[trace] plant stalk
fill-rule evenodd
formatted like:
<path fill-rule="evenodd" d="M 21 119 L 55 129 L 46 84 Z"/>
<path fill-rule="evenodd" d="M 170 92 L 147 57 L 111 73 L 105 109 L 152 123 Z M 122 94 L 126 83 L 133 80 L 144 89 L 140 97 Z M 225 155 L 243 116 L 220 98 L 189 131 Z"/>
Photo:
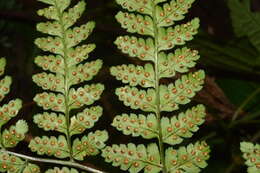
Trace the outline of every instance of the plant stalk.
<path fill-rule="evenodd" d="M 60 10 L 57 5 L 57 3 L 55 0 L 55 6 L 58 12 L 59 16 L 59 22 L 61 26 L 62 34 L 61 40 L 62 40 L 64 56 L 64 74 L 65 72 L 64 79 L 64 90 L 65 104 L 64 102 L 65 110 L 66 128 L 67 128 L 66 133 L 66 137 L 68 145 L 68 146 L 70 153 L 70 160 L 73 161 L 73 154 L 72 149 L 71 138 L 69 129 L 70 125 L 70 117 L 69 100 L 69 96 L 68 73 L 68 69 L 67 58 L 68 60 L 67 51 L 67 44 L 65 38 L 65 30 L 63 22 L 62 14 L 61 14 Z"/>
<path fill-rule="evenodd" d="M 49 163 L 61 165 L 68 166 L 84 170 L 85 171 L 91 172 L 94 173 L 106 173 L 106 172 L 95 169 L 91 167 L 80 164 L 75 162 L 69 161 L 57 160 L 53 159 L 37 158 L 21 154 L 9 151 L 0 151 L 0 152 L 4 152 L 11 155 L 27 160 L 32 161 L 44 163 Z"/>
<path fill-rule="evenodd" d="M 157 24 L 156 9 L 156 5 L 154 2 L 153 6 L 153 10 L 152 15 L 153 19 L 154 39 L 155 50 L 154 53 L 155 65 L 154 63 L 155 77 L 155 82 L 156 100 L 156 113 L 158 128 L 159 134 L 158 139 L 160 156 L 162 165 L 162 171 L 163 173 L 167 173 L 167 171 L 165 161 L 164 146 L 162 133 L 161 122 L 161 112 L 160 93 L 160 84 L 159 67 L 158 56 L 159 52 L 158 43 L 158 29 Z"/>

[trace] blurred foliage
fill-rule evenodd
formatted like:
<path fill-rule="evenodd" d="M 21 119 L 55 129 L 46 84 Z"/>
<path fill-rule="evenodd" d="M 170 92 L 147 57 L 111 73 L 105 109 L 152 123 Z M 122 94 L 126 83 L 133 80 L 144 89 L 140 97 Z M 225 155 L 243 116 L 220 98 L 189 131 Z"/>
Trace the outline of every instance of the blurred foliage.
<path fill-rule="evenodd" d="M 204 173 L 242 173 L 246 172 L 246 167 L 243 160 L 239 145 L 240 141 L 251 141 L 255 143 L 259 143 L 260 136 L 259 131 L 260 117 L 260 93 L 259 89 L 260 65 L 260 51 L 259 47 L 260 33 L 260 0 L 210 0 L 206 1 L 198 0 L 187 19 L 197 16 L 201 19 L 202 25 L 199 35 L 191 42 L 190 47 L 198 49 L 202 57 L 200 64 L 207 72 L 208 76 L 215 84 L 208 82 L 199 99 L 202 102 L 207 105 L 209 120 L 195 136 L 195 140 L 205 139 L 211 146 L 212 153 L 208 168 L 204 170 Z M 33 44 L 33 39 L 40 35 L 36 31 L 35 26 L 36 22 L 42 20 L 36 17 L 35 11 L 42 6 L 34 0 L 0 0 L 0 55 L 6 55 L 8 62 L 8 73 L 15 78 L 13 88 L 15 96 L 23 99 L 26 102 L 22 112 L 31 123 L 32 116 L 37 110 L 36 106 L 32 101 L 32 97 L 37 91 L 37 87 L 32 84 L 31 76 L 39 71 L 33 63 L 34 56 L 40 51 Z M 115 88 L 121 85 L 109 73 L 108 68 L 120 64 L 132 62 L 133 60 L 120 53 L 113 44 L 115 38 L 119 35 L 125 34 L 116 21 L 114 17 L 119 8 L 113 0 L 86 0 L 88 4 L 87 7 L 87 13 L 79 23 L 90 20 L 95 20 L 97 25 L 89 42 L 94 42 L 98 45 L 93 57 L 98 57 L 104 60 L 104 67 L 96 80 L 105 84 L 106 89 L 101 101 L 104 106 L 104 115 L 96 127 L 105 126 L 111 135 L 110 143 L 126 143 L 132 140 L 131 142 L 143 143 L 140 138 L 136 139 L 124 137 L 112 127 L 110 125 L 115 115 L 127 111 L 125 107 L 119 102 L 113 93 Z M 102 160 L 92 160 L 92 164 L 114 173 L 120 172 L 114 168 Z M 21 145 L 17 148 L 23 150 L 23 146 Z"/>

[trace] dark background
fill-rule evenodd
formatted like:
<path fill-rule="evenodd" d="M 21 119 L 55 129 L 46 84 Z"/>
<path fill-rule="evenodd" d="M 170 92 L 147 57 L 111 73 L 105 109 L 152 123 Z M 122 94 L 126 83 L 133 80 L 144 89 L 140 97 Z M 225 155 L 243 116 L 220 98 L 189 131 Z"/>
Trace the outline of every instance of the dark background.
<path fill-rule="evenodd" d="M 227 0 L 198 0 L 192 8 L 187 19 L 197 16 L 201 21 L 201 28 L 199 33 L 189 45 L 201 51 L 201 59 L 198 64 L 197 68 L 201 68 L 205 70 L 207 74 L 206 83 L 204 89 L 195 97 L 194 102 L 202 103 L 206 105 L 208 110 L 207 121 L 201 128 L 199 132 L 194 136 L 192 140 L 186 140 L 184 144 L 193 141 L 200 139 L 207 140 L 211 147 L 211 157 L 209 161 L 209 166 L 202 172 L 209 173 L 241 173 L 246 172 L 246 168 L 243 163 L 239 149 L 239 142 L 244 140 L 247 141 L 259 142 L 260 135 L 259 126 L 259 117 L 251 121 L 239 123 L 237 125 L 230 127 L 231 120 L 235 113 L 242 104 L 246 102 L 246 105 L 239 114 L 238 120 L 242 119 L 246 116 L 250 116 L 256 114 L 260 111 L 260 95 L 256 94 L 259 87 L 260 71 L 258 64 L 260 60 L 260 54 L 249 41 L 248 37 L 237 37 L 234 32 L 230 15 L 230 11 L 227 4 Z M 24 105 L 19 116 L 27 120 L 32 124 L 32 116 L 40 110 L 32 100 L 35 94 L 42 91 L 31 80 L 32 75 L 41 71 L 33 62 L 35 57 L 41 53 L 41 50 L 36 47 L 32 42 L 41 34 L 36 31 L 35 26 L 37 22 L 44 20 L 36 15 L 36 10 L 44 6 L 35 0 L 0 0 L 0 56 L 5 56 L 8 62 L 7 69 L 7 74 L 12 76 L 14 81 L 12 87 L 12 91 L 6 100 L 17 97 L 21 98 L 24 102 Z M 148 143 L 140 138 L 133 138 L 123 135 L 110 126 L 114 116 L 129 110 L 120 103 L 114 93 L 115 87 L 122 86 L 121 82 L 115 80 L 109 73 L 109 67 L 120 64 L 134 62 L 134 60 L 120 53 L 120 52 L 113 43 L 117 36 L 126 33 L 115 20 L 114 16 L 120 8 L 111 0 L 87 0 L 87 9 L 79 23 L 80 24 L 90 20 L 96 21 L 96 28 L 87 42 L 97 43 L 97 48 L 91 55 L 92 59 L 99 58 L 104 61 L 104 65 L 99 75 L 95 78 L 94 82 L 101 82 L 105 84 L 106 89 L 99 103 L 104 107 L 104 114 L 102 118 L 95 127 L 95 129 L 108 129 L 110 136 L 108 144 L 115 143 L 126 143 L 130 142 L 141 143 Z M 121 171 L 118 169 L 114 169 L 102 159 L 90 158 L 86 160 L 94 166 L 114 173 Z M 36 135 L 44 133 L 33 124 L 28 135 L 27 140 Z M 251 0 L 251 12 L 260 12 L 260 0 Z M 23 150 L 23 153 L 33 155 L 23 145 L 19 145 L 17 151 Z M 253 96 L 247 103 L 246 101 L 249 96 Z"/>

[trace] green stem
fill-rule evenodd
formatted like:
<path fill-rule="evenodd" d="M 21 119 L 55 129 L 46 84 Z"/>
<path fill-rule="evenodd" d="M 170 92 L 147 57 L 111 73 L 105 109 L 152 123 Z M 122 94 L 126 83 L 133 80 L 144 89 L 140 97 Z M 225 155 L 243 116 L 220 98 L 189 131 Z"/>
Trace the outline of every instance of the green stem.
<path fill-rule="evenodd" d="M 31 161 L 39 162 L 44 163 L 49 163 L 61 165 L 66 166 L 68 166 L 80 169 L 94 173 L 106 173 L 106 172 L 95 169 L 88 166 L 87 166 L 77 163 L 70 161 L 66 161 L 51 159 L 37 158 L 21 154 L 9 151 L 2 151 L 0 152 L 4 152 L 11 155 L 16 156 L 23 159 Z"/>
<path fill-rule="evenodd" d="M 67 128 L 66 133 L 66 137 L 68 145 L 68 146 L 70 153 L 70 160 L 73 161 L 73 156 L 71 140 L 70 132 L 69 128 L 70 126 L 70 122 L 69 97 L 69 87 L 68 80 L 69 82 L 68 73 L 68 67 L 67 58 L 68 60 L 67 51 L 67 47 L 65 31 L 62 15 L 62 14 L 60 11 L 60 10 L 57 5 L 57 3 L 55 0 L 55 8 L 57 9 L 59 18 L 59 22 L 61 26 L 62 34 L 61 38 L 63 46 L 64 58 L 64 74 L 65 72 L 64 79 L 64 90 L 65 104 L 64 102 L 65 109 L 66 127 Z"/>
<path fill-rule="evenodd" d="M 160 97 L 160 84 L 159 67 L 158 56 L 159 52 L 158 45 L 158 29 L 157 24 L 156 9 L 156 5 L 154 2 L 153 6 L 153 10 L 152 14 L 153 20 L 154 23 L 153 23 L 155 47 L 154 55 L 155 65 L 155 82 L 156 100 L 156 113 L 158 128 L 159 134 L 158 139 L 159 145 L 159 149 L 162 166 L 162 171 L 163 173 L 167 173 L 166 165 L 165 163 L 165 159 L 164 148 L 162 131 L 161 122 L 161 111 L 160 106 L 161 108 Z"/>

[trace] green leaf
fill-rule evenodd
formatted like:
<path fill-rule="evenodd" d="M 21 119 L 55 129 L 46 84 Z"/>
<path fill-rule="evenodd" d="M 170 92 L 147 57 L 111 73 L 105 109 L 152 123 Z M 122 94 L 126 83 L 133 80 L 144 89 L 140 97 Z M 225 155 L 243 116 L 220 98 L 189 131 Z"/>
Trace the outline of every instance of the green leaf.
<path fill-rule="evenodd" d="M 61 14 L 66 8 L 68 8 L 71 2 L 71 0 L 59 0 L 57 3 L 57 0 L 54 1 L 56 1 L 55 4 L 56 8 L 58 8 Z"/>
<path fill-rule="evenodd" d="M 123 114 L 121 115 L 117 115 L 114 119 L 112 125 L 113 126 L 117 128 L 117 130 L 122 131 L 124 135 L 131 135 L 134 137 L 141 136 L 146 139 L 150 139 L 158 137 L 158 125 L 156 116 L 154 114 L 150 114 L 147 116 L 140 114 L 138 115 L 134 114 L 126 115 L 128 114 Z"/>
<path fill-rule="evenodd" d="M 159 151 L 157 145 L 153 143 L 148 145 L 147 148 L 142 144 L 137 146 L 134 144 L 130 143 L 127 145 L 123 144 L 119 145 L 115 145 L 109 146 L 102 150 L 102 155 L 105 159 L 105 161 L 109 163 L 112 162 L 112 165 L 116 167 L 120 166 L 120 169 L 124 171 L 128 171 L 127 170 L 131 173 L 137 173 L 141 171 L 143 168 L 145 173 L 151 172 L 153 173 L 157 173 L 161 171 L 160 158 Z"/>
<path fill-rule="evenodd" d="M 67 29 L 77 22 L 77 21 L 82 15 L 85 9 L 86 5 L 87 4 L 83 1 L 85 0 L 82 0 L 78 2 L 74 7 L 69 9 L 68 12 L 64 12 L 62 18 L 63 23 L 65 31 Z"/>
<path fill-rule="evenodd" d="M 190 67 L 191 68 L 193 67 L 197 64 L 196 63 L 195 61 L 199 59 L 198 51 L 189 49 L 185 47 L 181 49 L 176 49 L 174 54 L 172 53 L 167 54 L 163 53 L 160 53 L 159 56 L 159 68 L 160 78 L 163 78 L 168 77 L 166 78 L 174 77 L 176 74 L 176 72 L 183 73 L 188 72 Z"/>
<path fill-rule="evenodd" d="M 45 93 L 40 93 L 35 96 L 34 99 L 34 100 L 37 104 L 37 105 L 41 107 L 45 110 L 52 110 L 58 112 L 65 112 L 65 107 L 62 103 L 66 102 L 65 101 L 64 95 L 60 94 L 58 94 L 43 92 Z"/>
<path fill-rule="evenodd" d="M 173 25 L 175 21 L 179 21 L 183 19 L 184 19 L 184 14 L 188 13 L 188 9 L 192 6 L 192 3 L 196 0 L 172 0 L 168 3 L 164 3 L 162 7 L 160 6 L 156 6 L 156 11 L 157 23 L 158 27 L 165 27 Z"/>
<path fill-rule="evenodd" d="M 136 66 L 132 64 L 128 65 L 124 65 L 113 67 L 112 67 L 110 71 L 112 75 L 116 77 L 117 80 L 122 80 L 123 83 L 129 83 L 131 87 L 132 86 L 136 86 L 139 85 L 143 87 L 155 87 L 154 78 L 154 70 L 153 65 L 148 63 L 149 64 L 145 64 L 145 66 Z"/>
<path fill-rule="evenodd" d="M 153 25 L 153 21 L 150 16 L 143 16 L 138 14 L 123 12 L 119 12 L 116 16 L 117 21 L 121 24 L 121 26 L 129 32 L 132 33 L 136 33 L 144 35 L 154 36 Z"/>
<path fill-rule="evenodd" d="M 100 99 L 100 97 L 104 89 L 104 85 L 102 84 L 93 84 L 89 85 L 85 85 L 84 88 L 81 87 L 76 90 L 74 88 L 70 89 L 69 94 L 69 105 L 72 105 L 69 107 L 73 109 L 75 108 L 79 108 L 83 106 L 84 105 L 89 105 L 93 104 L 96 100 Z"/>
<path fill-rule="evenodd" d="M 59 55 L 55 56 L 51 55 L 47 56 L 39 56 L 35 58 L 35 62 L 37 65 L 45 70 L 46 70 L 56 73 L 62 74 L 66 73 L 64 71 L 64 62 L 63 58 Z"/>
<path fill-rule="evenodd" d="M 19 158 L 5 153 L 2 150 L 0 153 L 0 172 L 15 173 L 19 173 L 24 168 L 25 164 L 25 162 Z"/>
<path fill-rule="evenodd" d="M 180 144 L 183 140 L 183 138 L 188 138 L 192 137 L 193 133 L 199 130 L 198 126 L 204 123 L 206 114 L 204 105 L 197 105 L 197 106 L 187 110 L 185 113 L 183 112 L 178 115 L 179 116 L 174 116 L 170 119 L 166 117 L 161 118 L 161 123 L 163 142 L 172 145 Z"/>
<path fill-rule="evenodd" d="M 42 72 L 44 73 L 39 73 L 35 75 L 33 75 L 33 80 L 37 85 L 41 87 L 45 90 L 49 90 L 57 92 L 60 92 L 64 94 L 64 76 L 60 74 L 55 75 L 51 73 L 47 74 L 49 73 Z"/>
<path fill-rule="evenodd" d="M 62 27 L 58 21 L 51 22 L 47 21 L 49 22 L 42 23 L 38 23 L 36 27 L 38 31 L 42 32 L 43 33 L 51 35 L 56 36 L 62 37 Z"/>
<path fill-rule="evenodd" d="M 60 135 L 58 138 L 58 140 L 56 137 L 52 136 L 51 137 L 43 136 L 42 138 L 38 137 L 35 138 L 30 141 L 29 148 L 30 148 L 32 152 L 37 152 L 38 155 L 43 155 L 54 156 L 58 158 L 66 158 L 70 156 L 69 151 L 68 145 L 65 137 Z"/>
<path fill-rule="evenodd" d="M 40 173 L 41 171 L 38 165 L 34 164 L 28 163 L 25 168 L 24 167 L 23 173 Z"/>
<path fill-rule="evenodd" d="M 188 41 L 192 40 L 193 39 L 193 35 L 197 34 L 199 26 L 199 20 L 200 19 L 196 18 L 192 20 L 192 21 L 185 24 L 175 26 L 174 28 L 170 27 L 166 29 L 167 28 L 161 28 L 160 27 L 158 36 L 159 38 L 159 43 L 158 48 L 159 46 L 159 51 L 164 50 L 168 50 L 173 48 L 178 45 L 183 45 Z"/>
<path fill-rule="evenodd" d="M 0 127 L 7 123 L 10 119 L 16 116 L 17 116 L 18 113 L 22 106 L 22 101 L 20 99 L 16 99 L 9 102 L 9 103 L 4 105 L 1 107 L 0 108 Z"/>
<path fill-rule="evenodd" d="M 195 96 L 195 93 L 201 90 L 204 83 L 205 74 L 203 70 L 201 70 L 196 72 L 187 74 L 188 75 L 183 75 L 181 78 L 176 80 L 175 84 L 171 84 L 167 86 L 163 85 L 160 86 L 160 93 L 161 99 L 160 97 L 161 107 L 161 111 L 165 111 L 170 112 L 179 109 L 179 105 L 183 105 L 188 103 L 192 100 L 190 99 Z"/>
<path fill-rule="evenodd" d="M 246 161 L 245 163 L 248 167 L 247 172 L 250 173 L 258 173 L 260 170 L 260 146 L 259 144 L 255 144 L 248 142 L 241 142 L 240 145 L 240 149 L 243 153 L 243 157 Z"/>
<path fill-rule="evenodd" d="M 105 143 L 108 139 L 108 135 L 107 131 L 103 131 L 97 130 L 97 131 L 89 133 L 88 136 L 84 136 L 81 140 L 78 138 L 73 141 L 73 147 L 72 145 L 73 154 L 73 158 L 75 158 L 77 160 L 82 160 L 85 158 L 83 157 L 97 155 L 100 151 L 101 149 L 105 147 Z"/>
<path fill-rule="evenodd" d="M 210 159 L 209 158 L 209 154 L 210 150 L 208 145 L 204 142 L 198 142 L 195 144 L 190 144 L 186 147 L 181 147 L 177 150 L 176 150 L 172 148 L 168 148 L 165 153 L 165 158 L 167 169 L 170 173 L 182 172 L 183 173 L 199 173 L 201 168 L 205 168 L 207 165 L 206 160 Z"/>
<path fill-rule="evenodd" d="M 92 32 L 95 26 L 95 22 L 91 21 L 93 22 L 89 22 L 86 24 L 82 25 L 79 27 L 75 27 L 72 29 L 68 29 L 65 34 L 66 36 L 65 35 L 66 44 L 67 48 L 69 48 L 73 47 L 77 45 L 84 40 L 87 39 Z"/>
<path fill-rule="evenodd" d="M 34 118 L 34 124 L 35 122 L 38 126 L 40 128 L 44 129 L 46 131 L 54 130 L 62 133 L 66 134 L 67 130 L 66 125 L 66 120 L 64 115 L 60 114 L 44 112 L 45 113 L 40 114 L 36 114 L 33 118 Z"/>
<path fill-rule="evenodd" d="M 122 102 L 127 106 L 131 107 L 133 109 L 140 109 L 147 112 L 156 112 L 155 101 L 156 94 L 154 89 L 148 89 L 147 91 L 143 90 L 139 90 L 135 87 L 124 86 L 126 87 L 117 88 L 116 90 L 116 94 L 119 98 L 120 101 L 124 101 Z"/>
<path fill-rule="evenodd" d="M 37 1 L 41 2 L 51 5 L 55 5 L 55 1 L 53 0 L 39 0 Z"/>
<path fill-rule="evenodd" d="M 4 78 L 0 80 L 0 101 L 2 101 L 5 96 L 9 93 L 11 84 L 12 82 L 12 78 L 9 76 L 5 76 Z"/>
<path fill-rule="evenodd" d="M 25 135 L 28 131 L 28 126 L 25 120 L 19 120 L 16 124 L 15 126 L 11 126 L 8 130 L 6 129 L 3 131 L 2 138 L 3 136 L 2 140 L 4 147 L 8 148 L 12 148 L 14 147 L 21 141 L 25 138 Z"/>
<path fill-rule="evenodd" d="M 57 9 L 58 8 L 53 7 L 55 6 L 51 6 L 43 9 L 38 10 L 37 14 L 40 16 L 42 16 L 48 19 L 55 20 L 59 20 L 59 13 Z"/>
<path fill-rule="evenodd" d="M 69 83 L 68 81 L 69 86 L 81 83 L 82 82 L 88 81 L 92 80 L 95 75 L 97 75 L 103 64 L 102 60 L 95 60 L 97 61 L 92 61 L 87 63 L 78 65 L 79 66 L 74 66 L 70 67 L 69 72 Z"/>
<path fill-rule="evenodd" d="M 103 111 L 102 107 L 98 106 L 94 106 L 96 107 L 87 108 L 82 112 L 78 113 L 77 115 L 72 117 L 69 129 L 70 133 L 71 136 L 76 134 L 80 134 L 84 132 L 87 129 L 89 129 L 93 127 L 94 125 L 102 115 Z"/>
<path fill-rule="evenodd" d="M 245 0 L 241 1 L 237 0 L 228 0 L 228 5 L 231 11 L 231 17 L 233 26 L 235 33 L 238 37 L 242 37 L 247 36 L 255 48 L 260 52 L 260 13 L 258 12 L 252 12 L 251 9 L 251 1 L 249 0 Z"/>
<path fill-rule="evenodd" d="M 87 59 L 88 58 L 88 54 L 94 50 L 96 46 L 94 45 L 96 44 L 89 44 L 87 45 L 83 45 L 75 47 L 77 48 L 72 48 L 68 49 L 67 53 L 68 57 L 67 61 L 68 67 L 70 67 L 76 64 L 78 64 L 83 61 Z"/>
<path fill-rule="evenodd" d="M 137 38 L 133 36 L 119 36 L 114 43 L 117 45 L 118 49 L 120 49 L 123 53 L 127 54 L 131 57 L 136 57 L 142 60 L 147 61 L 154 61 L 154 41 L 150 38 L 145 39 L 141 38 Z"/>
<path fill-rule="evenodd" d="M 0 58 L 0 76 L 4 74 L 5 66 L 6 68 L 6 59 L 4 58 Z"/>
<path fill-rule="evenodd" d="M 46 51 L 57 54 L 64 56 L 64 46 L 61 38 L 57 37 L 52 37 L 48 36 L 50 37 L 38 38 L 35 40 L 35 43 L 38 47 L 44 51 Z"/>
<path fill-rule="evenodd" d="M 79 173 L 76 169 L 72 168 L 71 169 L 66 167 L 64 167 L 61 169 L 57 167 L 53 168 L 55 169 L 49 169 L 44 173 Z"/>
<path fill-rule="evenodd" d="M 148 0 L 149 1 L 145 0 L 138 1 L 134 0 L 116 0 L 116 2 L 120 5 L 125 9 L 126 9 L 131 12 L 135 12 L 134 11 L 144 14 L 152 15 L 152 11 L 153 9 L 152 5 L 152 1 Z"/>

